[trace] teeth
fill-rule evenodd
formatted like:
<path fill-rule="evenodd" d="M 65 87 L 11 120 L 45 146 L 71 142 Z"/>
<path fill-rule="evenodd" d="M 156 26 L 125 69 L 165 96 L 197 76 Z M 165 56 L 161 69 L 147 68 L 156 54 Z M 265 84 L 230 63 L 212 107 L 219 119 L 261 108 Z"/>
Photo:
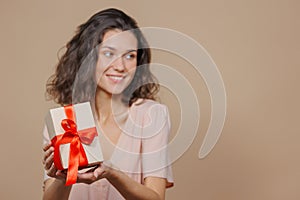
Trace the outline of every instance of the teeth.
<path fill-rule="evenodd" d="M 110 78 L 114 80 L 119 81 L 123 79 L 123 77 L 117 76 L 109 76 Z"/>

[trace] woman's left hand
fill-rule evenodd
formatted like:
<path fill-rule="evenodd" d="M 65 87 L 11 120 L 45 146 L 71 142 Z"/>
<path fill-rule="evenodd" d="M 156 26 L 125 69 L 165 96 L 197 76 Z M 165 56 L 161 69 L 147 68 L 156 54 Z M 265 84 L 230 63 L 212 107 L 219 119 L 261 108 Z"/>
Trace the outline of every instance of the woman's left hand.
<path fill-rule="evenodd" d="M 77 183 L 83 183 L 90 184 L 94 182 L 103 178 L 107 178 L 105 176 L 106 172 L 110 169 L 104 164 L 102 163 L 96 168 L 94 168 L 83 173 L 78 172 L 77 179 Z"/>

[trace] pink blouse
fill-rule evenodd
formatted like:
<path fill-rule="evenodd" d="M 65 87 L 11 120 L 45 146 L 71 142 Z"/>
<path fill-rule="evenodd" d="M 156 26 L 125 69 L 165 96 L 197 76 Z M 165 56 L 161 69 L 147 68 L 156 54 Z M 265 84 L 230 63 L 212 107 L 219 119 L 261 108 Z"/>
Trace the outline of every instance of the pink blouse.
<path fill-rule="evenodd" d="M 173 179 L 171 165 L 168 154 L 167 148 L 170 129 L 170 122 L 168 110 L 166 106 L 157 102 L 150 100 L 139 100 L 130 107 L 126 122 L 116 146 L 112 144 L 104 134 L 102 134 L 99 127 L 97 127 L 100 141 L 102 148 L 104 159 L 112 163 L 113 166 L 125 173 L 134 180 L 142 184 L 144 183 L 144 179 L 150 176 L 164 178 L 167 180 L 167 187 L 173 186 Z M 105 179 L 101 179 L 89 185 L 81 183 L 75 184 L 72 187 L 69 199 L 74 200 L 89 199 L 118 200 L 124 199 L 118 191 Z M 47 128 L 44 128 L 44 144 L 50 141 L 47 130 Z M 45 180 L 49 178 L 45 173 Z"/>

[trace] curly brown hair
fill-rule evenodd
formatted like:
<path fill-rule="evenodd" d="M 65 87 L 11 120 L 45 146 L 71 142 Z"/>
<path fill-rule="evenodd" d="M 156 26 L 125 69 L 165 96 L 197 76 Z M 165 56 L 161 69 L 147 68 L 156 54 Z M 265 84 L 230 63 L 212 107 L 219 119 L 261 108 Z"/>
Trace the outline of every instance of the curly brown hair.
<path fill-rule="evenodd" d="M 151 52 L 147 42 L 135 20 L 118 9 L 110 8 L 99 12 L 92 16 L 89 20 L 78 27 L 75 35 L 66 45 L 66 51 L 59 60 L 55 72 L 49 79 L 46 86 L 46 91 L 48 98 L 53 100 L 57 103 L 62 105 L 78 103 L 87 101 L 94 102 L 97 83 L 95 76 L 96 65 L 98 58 L 98 47 L 101 43 L 104 35 L 107 31 L 114 29 L 119 29 L 123 31 L 131 31 L 135 36 L 138 42 L 137 59 L 137 67 L 134 78 L 127 88 L 123 92 L 123 102 L 130 106 L 139 98 L 148 99 L 155 99 L 155 95 L 159 89 L 159 85 L 156 79 L 150 70 L 149 65 L 151 58 Z"/>

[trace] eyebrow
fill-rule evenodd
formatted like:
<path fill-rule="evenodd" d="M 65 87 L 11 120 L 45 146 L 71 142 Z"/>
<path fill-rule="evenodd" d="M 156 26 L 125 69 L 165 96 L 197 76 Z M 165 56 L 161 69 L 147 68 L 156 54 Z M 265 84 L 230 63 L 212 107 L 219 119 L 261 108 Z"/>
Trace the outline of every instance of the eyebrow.
<path fill-rule="evenodd" d="M 116 51 L 117 49 L 113 47 L 109 46 L 103 46 L 99 48 L 101 49 L 105 48 Z M 137 49 L 130 49 L 126 50 L 127 53 L 131 52 L 135 52 L 133 51 L 137 52 Z"/>

